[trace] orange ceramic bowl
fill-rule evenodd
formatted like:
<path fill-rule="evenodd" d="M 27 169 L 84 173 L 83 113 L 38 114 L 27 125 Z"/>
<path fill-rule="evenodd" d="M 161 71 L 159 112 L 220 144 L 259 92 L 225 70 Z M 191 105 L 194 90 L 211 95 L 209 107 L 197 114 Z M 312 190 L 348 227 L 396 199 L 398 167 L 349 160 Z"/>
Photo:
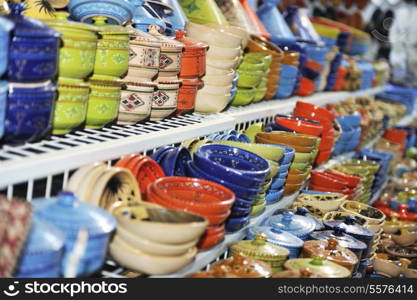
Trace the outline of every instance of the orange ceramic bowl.
<path fill-rule="evenodd" d="M 292 184 L 286 183 L 284 187 L 284 195 L 291 195 L 297 192 L 302 188 L 304 183 Z"/>
<path fill-rule="evenodd" d="M 225 235 L 225 225 L 221 225 L 219 226 L 209 226 L 206 231 L 204 235 L 201 238 L 197 246 L 201 250 L 207 249 L 211 248 L 220 243 L 223 239 Z"/>
<path fill-rule="evenodd" d="M 305 153 L 310 153 L 314 151 L 315 149 L 315 147 L 309 147 L 297 146 L 286 143 L 273 141 L 273 140 L 266 139 L 256 136 L 256 143 L 266 144 L 270 144 L 281 145 L 287 146 L 295 149 L 296 152 Z"/>
<path fill-rule="evenodd" d="M 310 103 L 299 101 L 296 103 L 296 107 L 295 110 L 303 112 L 315 113 L 315 116 L 316 114 L 318 118 L 325 120 L 332 121 L 336 118 L 335 117 L 331 112 L 324 108 Z"/>
<path fill-rule="evenodd" d="M 284 142 L 285 143 L 297 146 L 307 147 L 311 147 L 315 146 L 317 142 L 317 138 L 313 136 L 302 134 L 284 131 L 274 131 L 270 132 L 258 133 L 257 136 L 280 143 Z"/>
<path fill-rule="evenodd" d="M 319 151 L 319 152 L 316 159 L 316 164 L 320 165 L 328 161 L 330 158 L 332 154 L 332 151 Z"/>
<path fill-rule="evenodd" d="M 308 172 L 304 172 L 304 173 L 298 170 L 290 170 L 288 174 L 286 182 L 292 184 L 297 184 L 302 182 L 305 181 L 309 174 Z"/>

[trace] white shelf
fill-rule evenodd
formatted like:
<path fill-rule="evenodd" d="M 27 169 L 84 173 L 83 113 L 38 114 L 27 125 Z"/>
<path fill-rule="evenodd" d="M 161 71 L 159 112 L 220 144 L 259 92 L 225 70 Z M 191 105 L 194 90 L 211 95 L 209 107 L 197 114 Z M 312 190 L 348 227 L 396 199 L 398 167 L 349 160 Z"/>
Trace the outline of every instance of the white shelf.
<path fill-rule="evenodd" d="M 355 92 L 333 92 L 319 93 L 309 97 L 295 97 L 285 100 L 272 100 L 237 108 L 232 107 L 227 112 L 211 115 L 196 114 L 167 119 L 159 122 L 151 122 L 129 126 L 113 126 L 100 130 L 83 130 L 61 137 L 55 137 L 39 142 L 16 147 L 4 146 L 0 151 L 0 190 L 10 185 L 42 178 L 78 168 L 86 164 L 116 159 L 128 154 L 150 150 L 166 145 L 178 143 L 191 138 L 199 137 L 222 131 L 233 129 L 238 124 L 271 117 L 278 113 L 290 113 L 293 109 L 296 102 L 300 100 L 320 105 L 339 102 L 352 97 L 359 97 L 375 94 L 383 90 L 383 87 Z"/>
<path fill-rule="evenodd" d="M 223 254 L 227 249 L 230 244 L 236 241 L 242 240 L 247 234 L 248 228 L 259 225 L 263 221 L 273 215 L 277 210 L 289 207 L 297 197 L 298 193 L 285 197 L 275 204 L 268 205 L 263 213 L 259 216 L 255 217 L 251 219 L 249 224 L 245 227 L 239 231 L 234 233 L 226 234 L 224 241 L 215 247 L 205 251 L 198 253 L 193 262 L 188 265 L 184 268 L 176 273 L 162 276 L 153 276 L 156 277 L 165 278 L 182 277 L 199 271 L 211 263 Z"/>

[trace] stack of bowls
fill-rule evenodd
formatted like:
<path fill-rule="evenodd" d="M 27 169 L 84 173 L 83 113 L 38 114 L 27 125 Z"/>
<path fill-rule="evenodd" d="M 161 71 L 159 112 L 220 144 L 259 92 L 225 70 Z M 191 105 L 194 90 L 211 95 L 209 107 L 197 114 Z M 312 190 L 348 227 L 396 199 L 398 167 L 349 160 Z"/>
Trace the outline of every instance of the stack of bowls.
<path fill-rule="evenodd" d="M 211 181 L 201 179 L 181 177 L 166 177 L 157 180 L 148 186 L 147 193 L 147 201 L 169 208 L 189 211 L 200 215 L 208 219 L 209 225 L 204 236 L 200 241 L 198 245 L 199 249 L 207 249 L 221 242 L 225 233 L 225 222 L 231 213 L 231 208 L 235 201 L 235 195 L 231 190 L 221 185 Z"/>
<path fill-rule="evenodd" d="M 237 199 L 235 204 L 232 208 L 232 216 L 226 221 L 226 227 L 228 231 L 234 231 L 238 230 L 246 225 L 250 215 L 261 213 L 266 205 L 265 192 L 271 181 L 266 179 L 270 171 L 270 165 L 265 159 L 258 155 L 249 151 L 225 145 L 217 144 L 208 144 L 200 147 L 194 154 L 194 160 L 188 163 L 188 176 L 205 179 L 219 183 L 233 191 Z M 240 146 L 244 147 L 245 143 Z"/>
<path fill-rule="evenodd" d="M 347 195 L 336 193 L 323 192 L 315 191 L 306 191 L 301 193 L 297 198 L 297 201 L 302 203 L 306 205 L 306 206 L 310 206 L 318 209 L 325 213 L 339 210 L 339 208 L 343 202 L 347 199 Z M 312 179 L 313 181 L 314 174 L 312 174 Z"/>
<path fill-rule="evenodd" d="M 284 49 L 284 57 L 282 61 L 281 71 L 280 76 L 279 82 L 279 86 L 276 93 L 276 97 L 280 99 L 290 97 L 293 93 L 297 82 L 297 78 L 299 74 L 300 56 L 300 52 L 288 50 Z"/>
<path fill-rule="evenodd" d="M 152 157 L 161 167 L 166 176 L 186 176 L 187 162 L 191 160 L 191 155 L 188 149 L 184 147 L 180 146 L 180 147 L 167 146 L 160 149 L 153 154 Z"/>
<path fill-rule="evenodd" d="M 392 143 L 394 143 L 400 145 L 401 152 L 404 152 L 406 148 L 407 138 L 408 134 L 407 130 L 401 129 L 396 129 L 390 128 L 385 130 L 383 137 L 385 139 Z"/>
<path fill-rule="evenodd" d="M 247 105 L 253 102 L 258 102 L 262 100 L 267 92 L 267 88 L 269 69 L 272 62 L 272 57 L 273 56 L 261 53 L 253 53 L 253 52 L 245 55 L 242 62 L 239 67 L 238 70 L 239 77 L 237 83 L 237 87 L 238 87 L 236 96 L 232 102 L 232 106 L 240 106 Z"/>
<path fill-rule="evenodd" d="M 319 152 L 316 161 L 317 165 L 327 161 L 331 156 L 333 151 L 333 147 L 335 140 L 335 131 L 333 126 L 333 122 L 335 118 L 334 114 L 322 107 L 309 103 L 298 101 L 294 110 L 293 113 L 295 116 L 317 121 L 322 125 L 323 129 L 321 136 L 321 141 L 319 147 L 318 146 Z"/>
<path fill-rule="evenodd" d="M 234 130 L 231 130 L 226 133 L 215 134 L 208 136 L 208 139 L 214 141 L 218 141 L 222 140 L 229 141 L 244 143 L 250 143 L 251 141 L 247 135 L 243 133 L 238 133 L 238 132 Z"/>
<path fill-rule="evenodd" d="M 309 187 L 312 190 L 323 192 L 328 192 L 346 195 L 348 199 L 356 199 L 362 195 L 362 191 L 361 178 L 357 176 L 348 175 L 338 171 L 331 170 L 327 170 L 322 172 L 317 171 L 313 171 L 311 177 L 311 181 Z"/>
<path fill-rule="evenodd" d="M 361 129 L 360 125 L 361 119 L 361 114 L 353 114 L 351 115 L 347 115 L 336 118 L 336 121 L 340 124 L 341 128 L 341 134 L 338 139 L 335 145 L 333 153 L 334 156 L 347 152 L 352 151 L 359 145 L 361 137 Z"/>
<path fill-rule="evenodd" d="M 351 28 L 352 32 L 352 42 L 348 52 L 348 54 L 353 55 L 351 56 L 358 55 L 363 55 L 368 52 L 368 50 L 371 44 L 371 39 L 369 34 L 357 29 L 353 28 Z"/>
<path fill-rule="evenodd" d="M 284 195 L 290 195 L 297 192 L 301 189 L 308 178 L 312 169 L 312 156 L 317 149 L 319 139 L 315 137 L 296 133 L 281 131 L 274 131 L 270 132 L 258 133 L 255 140 L 259 143 L 268 144 L 282 145 L 293 148 L 295 152 L 294 158 L 290 166 L 291 173 L 286 179 L 284 189 Z"/>
<path fill-rule="evenodd" d="M 272 56 L 272 62 L 270 67 L 267 85 L 267 91 L 264 99 L 272 99 L 275 97 L 279 82 L 279 77 L 281 73 L 281 65 L 284 53 L 280 48 L 270 42 L 253 35 L 249 41 L 247 49 L 249 50 L 249 53 L 253 52 L 258 53 L 262 53 L 267 54 Z"/>
<path fill-rule="evenodd" d="M 364 89 L 369 89 L 373 87 L 375 76 L 375 71 L 373 67 L 372 63 L 365 61 L 357 61 L 357 65 L 358 67 L 361 71 L 361 83 L 359 89 L 363 90 Z"/>
<path fill-rule="evenodd" d="M 328 47 L 332 47 L 336 46 L 338 37 L 341 31 L 337 28 L 332 27 L 317 23 L 313 23 L 314 28 L 319 35 L 320 35 L 321 39 Z"/>
<path fill-rule="evenodd" d="M 219 30 L 209 26 L 192 23 L 188 23 L 187 28 L 188 36 L 196 40 L 202 41 L 209 45 L 206 62 L 207 64 L 206 71 L 206 75 L 202 78 L 205 83 L 204 87 L 197 92 L 196 104 L 195 111 L 202 113 L 216 113 L 225 109 L 231 101 L 231 94 L 235 77 L 235 70 L 241 60 L 242 52 L 242 48 L 245 38 L 245 31 L 241 30 L 240 35 L 236 35 L 237 29 L 232 33 L 226 29 Z"/>
<path fill-rule="evenodd" d="M 113 213 L 118 222 L 117 231 L 110 246 L 110 254 L 115 261 L 121 265 L 135 271 L 152 275 L 161 275 L 174 272 L 182 268 L 192 261 L 197 252 L 196 245 L 207 227 L 208 221 L 204 218 L 196 214 L 188 212 L 162 208 L 156 205 L 146 203 L 142 203 L 135 206 L 118 208 Z"/>
<path fill-rule="evenodd" d="M 345 166 L 339 165 L 331 167 L 331 171 L 335 171 L 344 175 L 349 176 L 353 176 L 353 178 L 360 178 L 360 183 L 353 187 L 353 179 L 349 189 L 344 189 L 343 192 L 348 195 L 349 200 L 361 201 L 363 199 L 368 199 L 372 195 L 370 191 L 372 186 L 374 176 L 371 176 L 368 170 L 362 168 L 358 168 L 354 166 L 350 168 Z M 342 181 L 347 179 L 342 177 Z"/>

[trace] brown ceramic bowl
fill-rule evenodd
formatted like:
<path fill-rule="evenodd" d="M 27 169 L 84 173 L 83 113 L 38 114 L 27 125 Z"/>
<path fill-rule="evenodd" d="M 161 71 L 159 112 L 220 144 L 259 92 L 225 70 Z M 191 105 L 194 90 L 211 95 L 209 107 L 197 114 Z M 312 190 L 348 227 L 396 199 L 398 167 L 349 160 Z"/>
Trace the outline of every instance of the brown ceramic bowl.
<path fill-rule="evenodd" d="M 272 55 L 273 59 L 275 59 L 281 61 L 283 58 L 283 52 L 280 48 L 269 42 L 268 41 L 256 36 L 252 36 L 250 40 L 249 39 L 247 47 L 249 50 L 249 52 L 255 52 L 266 53 Z"/>
<path fill-rule="evenodd" d="M 291 169 L 287 177 L 286 183 L 293 184 L 299 184 L 305 181 L 309 174 L 309 172 L 303 172 L 293 169 Z M 299 171 L 301 173 L 298 173 Z M 296 171 L 297 173 L 295 173 Z"/>
<path fill-rule="evenodd" d="M 299 66 L 299 62 L 300 56 L 299 52 L 293 51 L 284 51 L 284 57 L 282 61 L 282 64 L 291 65 L 298 67 Z"/>
<path fill-rule="evenodd" d="M 260 137 L 257 136 L 255 139 L 256 139 L 256 143 L 269 144 L 282 145 L 294 148 L 296 152 L 305 153 L 310 153 L 315 150 L 315 147 L 311 147 L 295 146 L 288 143 L 279 142 L 267 139 Z"/>
<path fill-rule="evenodd" d="M 301 134 L 283 131 L 274 131 L 270 132 L 258 133 L 257 136 L 274 141 L 278 143 L 284 142 L 285 143 L 296 146 L 309 147 L 315 147 L 315 146 L 317 142 L 317 138 L 312 136 Z"/>
<path fill-rule="evenodd" d="M 304 183 L 294 184 L 286 183 L 284 187 L 284 196 L 291 195 L 297 192 L 302 188 L 303 184 Z"/>

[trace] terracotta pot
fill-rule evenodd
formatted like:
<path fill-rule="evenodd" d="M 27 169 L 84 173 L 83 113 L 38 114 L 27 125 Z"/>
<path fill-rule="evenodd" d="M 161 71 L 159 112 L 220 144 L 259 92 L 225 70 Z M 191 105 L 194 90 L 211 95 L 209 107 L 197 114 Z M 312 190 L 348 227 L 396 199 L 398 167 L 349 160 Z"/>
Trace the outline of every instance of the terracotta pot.
<path fill-rule="evenodd" d="M 178 98 L 177 109 L 175 113 L 177 115 L 181 115 L 194 112 L 195 105 L 197 92 L 199 87 L 203 82 L 198 79 L 182 79 L 182 84 L 179 90 Z"/>
<path fill-rule="evenodd" d="M 186 32 L 184 31 L 176 31 L 176 40 L 184 44 L 185 48 L 182 58 L 182 62 L 180 74 L 179 76 L 182 78 L 192 78 L 199 77 L 203 76 L 206 72 L 206 57 L 209 46 L 205 43 L 194 40 L 185 36 Z"/>

